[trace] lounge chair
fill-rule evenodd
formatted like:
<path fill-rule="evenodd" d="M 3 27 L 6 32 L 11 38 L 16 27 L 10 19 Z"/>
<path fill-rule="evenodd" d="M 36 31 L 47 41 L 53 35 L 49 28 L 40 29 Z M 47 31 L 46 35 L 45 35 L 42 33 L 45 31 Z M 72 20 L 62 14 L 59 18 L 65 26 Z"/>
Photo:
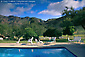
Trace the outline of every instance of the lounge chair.
<path fill-rule="evenodd" d="M 43 41 L 40 41 L 39 39 L 39 41 L 36 39 L 35 38 L 36 43 L 43 43 Z"/>
<path fill-rule="evenodd" d="M 52 39 L 53 41 L 51 42 L 55 42 L 56 41 L 56 37 L 52 37 Z"/>
<path fill-rule="evenodd" d="M 73 38 L 75 39 L 71 40 L 68 38 L 68 41 L 78 41 L 80 42 L 81 41 L 81 37 L 77 36 L 79 37 L 75 37 Z"/>
<path fill-rule="evenodd" d="M 19 38 L 18 42 L 15 43 L 18 43 L 20 42 L 20 40 Z"/>
<path fill-rule="evenodd" d="M 32 45 L 33 44 L 32 39 L 33 41 L 33 37 L 30 39 L 28 39 L 28 43 L 29 41 Z"/>
<path fill-rule="evenodd" d="M 35 39 L 35 42 L 38 43 L 38 41 L 39 40 Z"/>
<path fill-rule="evenodd" d="M 42 43 L 44 42 L 39 40 L 40 43 Z"/>

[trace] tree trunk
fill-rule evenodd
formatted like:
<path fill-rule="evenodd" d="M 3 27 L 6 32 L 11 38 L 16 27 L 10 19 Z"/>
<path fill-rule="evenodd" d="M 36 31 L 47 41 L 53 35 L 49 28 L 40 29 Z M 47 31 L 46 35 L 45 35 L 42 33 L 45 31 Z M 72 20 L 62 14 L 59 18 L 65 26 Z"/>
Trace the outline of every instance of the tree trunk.
<path fill-rule="evenodd" d="M 85 26 L 83 24 L 82 26 L 85 31 Z"/>

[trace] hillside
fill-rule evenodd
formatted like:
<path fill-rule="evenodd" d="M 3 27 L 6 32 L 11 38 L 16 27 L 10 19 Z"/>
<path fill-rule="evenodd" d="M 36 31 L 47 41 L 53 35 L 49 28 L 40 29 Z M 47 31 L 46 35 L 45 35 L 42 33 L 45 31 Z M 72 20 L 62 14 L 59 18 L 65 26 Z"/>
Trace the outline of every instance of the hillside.
<path fill-rule="evenodd" d="M 0 15 L 0 24 L 4 24 L 5 25 L 6 24 L 10 26 L 15 26 L 19 27 L 22 26 L 26 28 L 27 27 L 31 27 L 38 35 L 42 35 L 44 31 L 45 33 L 46 29 L 51 28 L 59 28 L 60 30 L 60 26 L 59 25 L 61 20 L 59 19 L 51 19 L 50 21 L 50 19 L 46 21 L 44 21 L 40 19 L 33 17 L 29 18 L 31 17 L 25 17 L 23 18 L 15 16 L 4 16 Z"/>
<path fill-rule="evenodd" d="M 18 27 L 16 28 L 23 27 L 24 28 L 29 27 L 33 29 L 33 31 L 36 31 L 34 32 L 38 34 L 36 35 L 43 35 L 44 32 L 49 28 L 55 28 L 61 30 L 62 30 L 62 27 L 60 27 L 60 23 L 63 21 L 63 17 L 62 17 L 55 19 L 49 19 L 46 21 L 45 21 L 41 19 L 39 19 L 35 17 L 22 17 L 24 18 L 19 17 L 10 15 L 12 16 L 6 16 L 0 15 L 0 27 L 1 29 L 0 30 L 3 29 L 2 26 L 5 28 L 9 28 L 9 30 L 8 31 L 13 30 L 11 29 Z M 76 27 L 80 32 L 82 27 L 80 26 L 77 27 L 79 28 Z M 83 29 L 83 31 L 84 31 L 84 30 Z M 0 33 L 1 33 L 1 32 L 0 31 Z M 7 33 L 8 33 L 9 32 L 7 32 Z"/>
<path fill-rule="evenodd" d="M 40 19 L 33 17 L 32 18 L 28 17 L 21 18 L 16 16 L 4 16 L 0 15 L 0 24 L 6 26 L 4 25 L 8 25 L 8 27 L 11 26 L 12 27 L 17 26 L 18 27 L 23 26 L 24 28 L 29 27 L 31 27 L 37 34 L 42 35 L 42 34 L 46 29 L 43 24 L 44 24 L 44 21 Z"/>

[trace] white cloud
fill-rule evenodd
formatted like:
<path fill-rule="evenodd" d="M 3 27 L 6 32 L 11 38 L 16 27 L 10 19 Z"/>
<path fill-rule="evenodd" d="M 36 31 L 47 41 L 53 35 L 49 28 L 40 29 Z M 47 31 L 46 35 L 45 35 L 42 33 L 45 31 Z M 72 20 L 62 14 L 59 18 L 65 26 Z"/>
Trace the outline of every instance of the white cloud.
<path fill-rule="evenodd" d="M 70 7 L 72 7 L 76 9 L 76 8 L 85 6 L 84 2 L 85 4 L 85 0 L 80 1 L 68 0 L 64 0 L 60 2 L 50 3 L 47 8 L 47 9 L 40 12 L 37 14 L 47 14 L 55 16 L 57 15 L 61 15 L 62 12 L 65 8 L 65 6 Z"/>
<path fill-rule="evenodd" d="M 31 14 L 35 12 L 33 11 L 30 12 Z"/>
<path fill-rule="evenodd" d="M 8 4 L 10 3 L 6 4 L 8 3 L 0 3 L 0 14 L 5 15 L 9 14 L 7 13 L 11 14 L 11 13 L 10 9 L 14 8 L 14 5 L 12 4 Z"/>
<path fill-rule="evenodd" d="M 35 4 L 29 4 L 31 5 L 27 4 L 26 3 L 26 7 L 22 6 L 18 6 L 15 4 L 13 4 L 9 3 L 11 4 L 7 3 L 1 3 L 0 6 L 1 4 L 0 10 L 0 14 L 3 15 L 19 15 L 19 16 L 24 14 L 24 12 L 29 13 L 30 13 L 30 11 Z M 12 9 L 12 10 L 11 11 L 11 9 Z"/>
<path fill-rule="evenodd" d="M 30 4 L 32 5 L 27 5 L 27 7 L 17 7 L 14 11 L 13 13 L 16 14 L 20 15 L 24 13 L 24 12 L 29 13 L 30 13 L 30 11 L 34 5 L 35 4 Z"/>
<path fill-rule="evenodd" d="M 38 13 L 39 14 L 43 14 L 41 13 L 45 14 L 57 15 L 62 15 L 58 12 L 55 12 L 55 10 L 45 10 Z M 58 14 L 56 14 L 56 13 L 57 13 Z"/>

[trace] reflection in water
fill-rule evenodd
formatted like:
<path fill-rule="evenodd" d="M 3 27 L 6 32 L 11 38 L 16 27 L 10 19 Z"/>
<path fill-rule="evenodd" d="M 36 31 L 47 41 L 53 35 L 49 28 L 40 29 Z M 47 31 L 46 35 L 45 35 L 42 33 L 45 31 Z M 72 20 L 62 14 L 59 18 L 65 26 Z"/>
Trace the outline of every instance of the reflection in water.
<path fill-rule="evenodd" d="M 32 51 L 33 53 L 33 48 Z"/>
<path fill-rule="evenodd" d="M 20 48 L 19 51 L 20 53 Z"/>

